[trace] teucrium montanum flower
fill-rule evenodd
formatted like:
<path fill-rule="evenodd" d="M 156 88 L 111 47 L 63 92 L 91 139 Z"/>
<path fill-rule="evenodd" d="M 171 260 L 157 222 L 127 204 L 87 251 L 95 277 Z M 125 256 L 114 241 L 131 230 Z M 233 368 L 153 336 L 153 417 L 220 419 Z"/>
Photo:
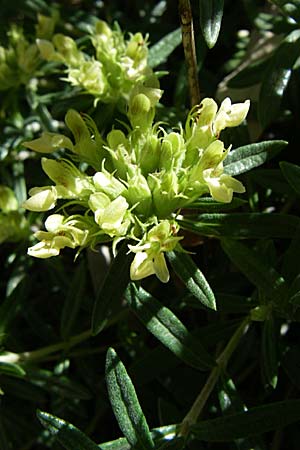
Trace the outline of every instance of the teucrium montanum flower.
<path fill-rule="evenodd" d="M 92 119 L 71 109 L 66 116 L 66 122 L 74 137 L 74 143 L 62 135 L 45 134 L 40 138 L 24 144 L 31 149 L 44 152 L 47 148 L 51 154 L 60 145 L 71 151 L 74 157 L 85 163 L 85 167 L 90 166 L 88 173 L 66 158 L 52 159 L 42 158 L 42 168 L 55 185 L 30 189 L 31 197 L 24 203 L 25 207 L 34 211 L 52 210 L 58 201 L 64 205 L 63 214 L 52 214 L 45 222 L 46 231 L 38 231 L 35 235 L 40 242 L 29 249 L 29 254 L 42 258 L 55 256 L 65 247 L 81 249 L 88 246 L 94 248 L 97 244 L 111 240 L 114 248 L 120 240 L 127 239 L 129 251 L 135 254 L 130 271 L 131 279 L 138 280 L 154 274 L 163 282 L 168 282 L 169 274 L 164 253 L 175 249 L 181 238 L 178 234 L 179 228 L 176 217 L 180 210 L 204 194 L 209 194 L 218 202 L 231 202 L 234 191 L 241 194 L 245 190 L 241 182 L 224 173 L 223 162 L 230 151 L 220 139 L 220 132 L 227 126 L 238 126 L 245 118 L 249 108 L 249 101 L 232 105 L 230 99 L 225 99 L 219 109 L 214 99 L 206 98 L 189 113 L 185 127 L 167 133 L 159 124 L 153 124 L 155 108 L 161 94 L 159 88 L 138 83 L 131 92 L 128 101 L 128 117 L 131 127 L 111 130 L 106 137 L 102 137 Z M 97 44 L 99 52 L 103 41 L 111 39 L 111 30 L 102 24 L 104 34 Z M 132 37 L 132 47 L 129 53 L 139 52 Z"/>

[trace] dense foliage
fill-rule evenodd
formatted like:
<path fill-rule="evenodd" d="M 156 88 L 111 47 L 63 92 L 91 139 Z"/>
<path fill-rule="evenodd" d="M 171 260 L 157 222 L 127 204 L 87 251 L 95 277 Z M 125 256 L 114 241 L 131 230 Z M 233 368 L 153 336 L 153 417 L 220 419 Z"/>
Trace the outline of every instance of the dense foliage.
<path fill-rule="evenodd" d="M 55 3 L 38 0 L 0 1 L 0 260 L 1 264 L 0 299 L 0 388 L 0 448 L 4 450 L 63 449 L 71 450 L 188 449 L 228 449 L 259 450 L 298 449 L 300 410 L 299 388 L 300 224 L 299 214 L 300 166 L 298 154 L 299 126 L 300 0 L 198 0 L 97 1 L 66 0 Z"/>

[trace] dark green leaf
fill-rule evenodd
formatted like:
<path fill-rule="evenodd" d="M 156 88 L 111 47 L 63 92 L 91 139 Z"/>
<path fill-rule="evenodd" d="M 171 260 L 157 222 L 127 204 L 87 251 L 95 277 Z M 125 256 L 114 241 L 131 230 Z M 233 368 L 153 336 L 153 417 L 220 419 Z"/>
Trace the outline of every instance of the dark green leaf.
<path fill-rule="evenodd" d="M 268 265 L 261 259 L 259 254 L 253 250 L 250 249 L 240 242 L 228 239 L 223 239 L 221 242 L 224 250 L 232 261 L 244 274 L 263 294 L 268 300 L 275 303 L 278 302 L 282 305 L 286 294 L 286 287 L 284 279 L 277 273 L 275 269 Z"/>
<path fill-rule="evenodd" d="M 73 425 L 46 412 L 38 411 L 37 415 L 40 421 L 45 428 L 50 431 L 51 434 L 55 435 L 58 441 L 68 450 L 99 450 L 99 446 L 95 443 L 87 436 Z"/>
<path fill-rule="evenodd" d="M 78 314 L 80 306 L 83 301 L 85 291 L 86 283 L 86 262 L 83 260 L 80 265 L 76 269 L 73 278 L 72 278 L 69 291 L 63 307 L 61 318 L 61 335 L 64 339 L 68 338 L 72 330 L 73 326 Z"/>
<path fill-rule="evenodd" d="M 300 352 L 298 343 L 297 343 L 288 348 L 283 357 L 281 362 L 283 369 L 284 369 L 293 385 L 298 389 L 296 390 L 300 390 Z"/>
<path fill-rule="evenodd" d="M 132 447 L 131 446 L 128 442 L 126 438 L 119 438 L 119 439 L 112 441 L 100 444 L 99 446 L 100 450 L 131 450 Z"/>
<path fill-rule="evenodd" d="M 216 44 L 219 34 L 221 26 L 222 18 L 223 14 L 224 0 L 209 0 L 211 1 L 203 0 L 199 0 L 200 14 L 200 24 L 203 35 L 208 47 L 211 48 Z"/>
<path fill-rule="evenodd" d="M 275 155 L 280 151 L 287 145 L 287 141 L 277 140 L 271 141 L 264 141 L 257 143 L 247 145 L 243 146 L 231 151 L 228 155 L 224 161 L 224 172 L 231 176 L 235 176 L 248 171 L 262 164 Z"/>
<path fill-rule="evenodd" d="M 276 430 L 300 420 L 300 400 L 292 400 L 273 403 L 253 408 L 247 411 L 211 420 L 203 421 L 198 424 L 193 426 L 191 430 L 196 439 L 212 442 L 226 442 L 241 438 L 258 435 L 272 430 Z"/>
<path fill-rule="evenodd" d="M 126 243 L 123 243 L 118 252 L 118 253 L 112 262 L 107 275 L 97 297 L 94 307 L 92 321 L 92 331 L 94 335 L 98 334 L 106 325 L 111 308 L 113 302 L 121 301 L 120 300 L 128 284 L 130 277 L 129 272 L 129 268 L 133 257 L 132 254 L 128 254 L 128 248 Z"/>
<path fill-rule="evenodd" d="M 291 236 L 293 238 L 285 254 L 284 255 L 282 267 L 282 273 L 287 281 L 292 281 L 300 272 L 300 260 L 299 256 L 300 240 L 300 225 Z"/>
<path fill-rule="evenodd" d="M 27 374 L 26 373 L 24 369 L 19 365 L 14 363 L 8 363 L 0 362 L 0 373 L 5 374 L 11 376 L 20 377 L 22 377 Z"/>
<path fill-rule="evenodd" d="M 216 304 L 214 295 L 209 285 L 204 276 L 200 270 L 195 264 L 189 254 L 185 253 L 178 253 L 173 251 L 171 252 L 167 252 L 167 257 L 171 264 L 175 272 L 195 298 L 207 307 L 216 310 Z"/>
<path fill-rule="evenodd" d="M 161 40 L 150 47 L 148 57 L 148 65 L 153 68 L 154 68 L 163 63 L 167 60 L 170 54 L 174 51 L 176 47 L 180 45 L 182 41 L 182 36 L 180 27 L 164 36 Z"/>
<path fill-rule="evenodd" d="M 287 162 L 280 162 L 280 167 L 284 176 L 287 180 L 290 185 L 295 191 L 299 196 L 300 194 L 300 166 Z"/>
<path fill-rule="evenodd" d="M 192 209 L 196 209 L 207 213 L 220 212 L 231 210 L 235 209 L 247 204 L 247 201 L 241 199 L 234 196 L 230 203 L 225 203 L 219 202 L 210 197 L 201 197 L 195 201 L 187 206 L 185 206 L 185 210 Z"/>
<path fill-rule="evenodd" d="M 271 59 L 268 67 L 264 75 L 260 92 L 258 108 L 258 114 L 261 125 L 265 128 L 274 120 L 278 117 L 282 98 L 290 79 L 293 67 L 300 53 L 300 34 L 299 30 L 295 30 L 287 36 L 277 49 Z"/>
<path fill-rule="evenodd" d="M 293 196 L 294 192 L 293 190 L 286 181 L 281 172 L 280 169 L 259 169 L 254 171 L 249 174 L 250 180 L 252 180 L 256 183 L 263 187 L 267 190 L 271 190 L 274 192 L 282 194 L 289 196 Z"/>
<path fill-rule="evenodd" d="M 265 320 L 263 324 L 262 339 L 262 353 L 263 373 L 267 384 L 271 386 L 275 389 L 277 384 L 278 378 L 278 351 L 277 347 L 278 337 L 278 333 L 276 332 L 276 328 L 273 315 Z"/>
<path fill-rule="evenodd" d="M 254 239 L 277 238 L 289 239 L 295 234 L 300 224 L 300 219 L 294 215 L 259 213 L 229 213 L 227 214 L 203 214 L 195 216 L 189 216 L 185 219 L 178 221 L 183 229 L 187 229 L 203 236 L 207 236 L 219 238 L 226 237 L 237 239 Z"/>
<path fill-rule="evenodd" d="M 121 429 L 128 441 L 135 449 L 151 449 L 155 447 L 145 418 L 141 408 L 133 385 L 122 362 L 120 360 L 114 350 L 110 348 L 107 353 L 106 364 L 106 380 L 110 401 L 115 415 Z"/>
<path fill-rule="evenodd" d="M 179 358 L 187 364 L 197 369 L 204 370 L 211 368 L 214 364 L 214 360 L 202 346 L 200 342 L 191 335 L 182 323 L 168 308 L 163 306 L 158 300 L 141 288 L 137 289 L 132 283 L 126 291 L 126 298 L 131 308 L 137 315 L 151 333 L 164 345 Z"/>
<path fill-rule="evenodd" d="M 220 379 L 222 386 L 219 392 L 219 400 L 221 409 L 224 414 L 232 414 L 245 411 L 247 408 L 240 396 L 232 379 L 231 379 L 226 375 L 222 375 Z M 265 450 L 265 447 L 261 441 L 258 437 L 250 437 L 236 440 L 235 441 L 236 446 L 238 450 L 248 450 L 252 449 L 259 450 Z"/>

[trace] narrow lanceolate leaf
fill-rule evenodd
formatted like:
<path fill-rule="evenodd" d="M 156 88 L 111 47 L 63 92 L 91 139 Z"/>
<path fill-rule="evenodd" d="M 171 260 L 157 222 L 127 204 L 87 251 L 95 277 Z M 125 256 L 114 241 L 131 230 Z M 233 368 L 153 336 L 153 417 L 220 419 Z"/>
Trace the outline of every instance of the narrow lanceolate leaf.
<path fill-rule="evenodd" d="M 189 254 L 185 253 L 178 253 L 173 251 L 167 253 L 167 257 L 171 264 L 175 272 L 178 276 L 183 282 L 187 288 L 194 296 L 198 300 L 207 307 L 216 310 L 216 303 L 214 295 L 209 285 L 204 276 L 200 270 L 195 264 Z"/>
<path fill-rule="evenodd" d="M 273 403 L 254 408 L 240 413 L 227 415 L 223 417 L 211 420 L 203 421 L 198 424 L 191 427 L 191 431 L 196 439 L 213 442 L 225 442 L 257 435 L 274 430 L 280 429 L 290 424 L 300 420 L 300 400 L 292 400 Z"/>
<path fill-rule="evenodd" d="M 285 281 L 280 274 L 278 274 L 274 268 L 266 264 L 260 257 L 258 253 L 237 241 L 228 239 L 223 239 L 221 242 L 224 250 L 232 261 L 244 274 L 261 292 L 264 296 L 274 303 L 278 303 L 283 304 L 287 294 L 287 292 Z"/>
<path fill-rule="evenodd" d="M 263 372 L 265 379 L 266 383 L 271 386 L 275 389 L 277 384 L 278 376 L 278 351 L 277 347 L 278 337 L 276 332 L 276 328 L 273 315 L 265 320 L 263 324 L 262 339 L 262 356 Z"/>
<path fill-rule="evenodd" d="M 130 280 L 129 269 L 132 259 L 132 254 L 127 255 L 128 249 L 127 244 L 123 243 L 118 252 L 118 253 L 112 262 L 107 275 L 97 297 L 94 307 L 92 321 L 92 331 L 94 335 L 98 334 L 105 327 L 111 310 L 112 303 L 120 300 Z"/>
<path fill-rule="evenodd" d="M 221 26 L 222 18 L 223 14 L 224 0 L 209 0 L 211 1 L 203 0 L 199 0 L 200 14 L 200 24 L 203 36 L 205 40 L 208 47 L 211 48 L 216 44 L 219 34 Z"/>
<path fill-rule="evenodd" d="M 128 442 L 126 438 L 120 438 L 113 441 L 106 442 L 99 445 L 99 450 L 131 450 L 131 446 Z"/>
<path fill-rule="evenodd" d="M 57 439 L 64 448 L 68 450 L 99 450 L 98 445 L 82 432 L 71 424 L 46 412 L 38 411 L 37 415 L 39 419 L 42 424 L 51 434 L 55 435 Z"/>
<path fill-rule="evenodd" d="M 118 357 L 114 350 L 110 348 L 107 353 L 106 364 L 106 379 L 109 396 L 112 407 L 120 428 L 124 434 L 131 446 L 138 450 L 145 450 L 154 448 L 154 443 L 151 436 L 149 428 L 140 405 L 133 385 L 123 364 Z"/>
<path fill-rule="evenodd" d="M 280 165 L 281 170 L 284 176 L 290 185 L 299 196 L 300 194 L 300 166 L 287 162 L 281 162 Z"/>
<path fill-rule="evenodd" d="M 276 238 L 289 239 L 294 236 L 300 226 L 300 220 L 297 216 L 281 214 L 259 213 L 229 213 L 227 214 L 204 214 L 188 216 L 182 220 L 177 220 L 180 224 L 181 228 L 189 230 L 201 235 L 219 238 L 226 237 L 237 239 L 253 239 Z"/>
<path fill-rule="evenodd" d="M 290 79 L 295 62 L 299 56 L 300 48 L 300 30 L 294 30 L 283 41 L 275 52 L 266 71 L 262 82 L 259 99 L 258 108 L 258 113 L 260 122 L 263 127 L 268 126 L 272 121 L 278 117 L 282 98 Z"/>
<path fill-rule="evenodd" d="M 225 203 L 219 202 L 210 197 L 201 197 L 192 203 L 184 207 L 185 210 L 194 209 L 208 213 L 220 212 L 224 212 L 232 210 L 240 207 L 247 204 L 247 201 L 236 197 L 234 197 L 230 203 Z"/>
<path fill-rule="evenodd" d="M 152 46 L 150 47 L 148 57 L 148 65 L 153 68 L 154 68 L 163 63 L 167 60 L 170 54 L 174 51 L 176 47 L 180 45 L 182 40 L 181 30 L 182 29 L 178 28 L 171 32 L 166 35 L 160 40 Z"/>
<path fill-rule="evenodd" d="M 10 375 L 8 376 L 22 377 L 27 374 L 26 373 L 25 371 L 20 365 L 13 363 L 8 363 L 0 362 L 0 373 L 3 374 Z"/>
<path fill-rule="evenodd" d="M 206 370 L 214 366 L 215 362 L 198 340 L 191 335 L 181 321 L 168 308 L 164 306 L 150 294 L 141 288 L 137 289 L 134 284 L 130 284 L 126 292 L 126 298 L 130 307 L 153 335 L 174 354 L 188 365 L 200 370 Z"/>
<path fill-rule="evenodd" d="M 269 159 L 274 156 L 285 147 L 288 143 L 282 140 L 274 140 L 272 141 L 264 141 L 257 143 L 242 146 L 230 152 L 224 161 L 224 172 L 231 176 L 235 176 L 248 171 L 252 169 L 261 165 Z"/>

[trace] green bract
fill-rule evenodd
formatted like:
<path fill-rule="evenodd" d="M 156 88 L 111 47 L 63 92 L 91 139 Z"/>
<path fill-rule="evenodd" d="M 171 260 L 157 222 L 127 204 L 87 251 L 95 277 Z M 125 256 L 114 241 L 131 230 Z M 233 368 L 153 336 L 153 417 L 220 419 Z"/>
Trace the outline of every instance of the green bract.
<path fill-rule="evenodd" d="M 213 99 L 206 98 L 189 113 L 185 126 L 177 131 L 167 132 L 157 124 L 152 124 L 156 106 L 161 94 L 159 89 L 137 84 L 131 93 L 128 108 L 128 116 L 131 126 L 126 130 L 114 129 L 107 134 L 106 139 L 100 136 L 95 124 L 88 116 L 83 118 L 72 109 L 67 113 L 66 122 L 74 136 L 74 143 L 62 135 L 45 134 L 40 138 L 25 144 L 28 148 L 43 152 L 48 148 L 50 153 L 61 145 L 75 153 L 86 166 L 91 166 L 93 171 L 88 170 L 89 175 L 67 159 L 42 159 L 43 170 L 55 184 L 51 186 L 34 188 L 29 192 L 31 197 L 24 202 L 24 207 L 33 211 L 44 211 L 52 209 L 62 200 L 65 214 L 55 214 L 48 217 L 45 224 L 47 231 L 39 231 L 34 235 L 41 241 L 29 249 L 29 254 L 42 258 L 58 255 L 63 247 L 76 248 L 93 247 L 102 242 L 112 240 L 114 248 L 120 240 L 127 239 L 129 251 L 135 253 L 130 272 L 132 280 L 138 280 L 155 273 L 162 282 L 168 282 L 169 276 L 164 253 L 173 250 L 181 238 L 178 234 L 179 228 L 176 218 L 180 210 L 204 194 L 210 193 L 214 200 L 230 203 L 234 192 L 243 193 L 245 189 L 241 182 L 224 173 L 223 162 L 230 151 L 219 138 L 220 132 L 227 126 L 238 126 L 245 118 L 249 108 L 249 101 L 239 104 L 231 105 L 230 99 L 226 98 L 219 108 Z"/>

